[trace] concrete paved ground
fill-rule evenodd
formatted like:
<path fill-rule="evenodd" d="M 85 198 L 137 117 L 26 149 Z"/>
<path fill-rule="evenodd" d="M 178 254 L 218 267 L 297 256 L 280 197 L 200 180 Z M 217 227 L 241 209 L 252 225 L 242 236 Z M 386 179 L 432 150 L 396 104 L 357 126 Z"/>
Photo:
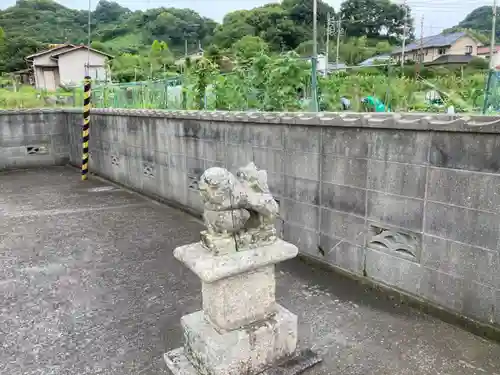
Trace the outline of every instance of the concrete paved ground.
<path fill-rule="evenodd" d="M 200 309 L 200 286 L 197 278 L 173 259 L 172 251 L 176 246 L 197 240 L 201 225 L 197 220 L 184 213 L 151 201 L 96 179 L 83 183 L 79 181 L 78 171 L 68 168 L 0 173 L 0 374 L 143 375 L 168 374 L 162 359 L 163 352 L 181 345 L 180 316 Z M 500 345 L 480 338 L 407 307 L 398 305 L 369 293 L 353 282 L 293 260 L 280 267 L 278 289 L 281 303 L 300 317 L 300 346 L 311 346 L 324 357 L 324 363 L 307 373 L 311 375 L 328 374 L 358 375 L 376 374 L 451 374 L 500 374 Z"/>

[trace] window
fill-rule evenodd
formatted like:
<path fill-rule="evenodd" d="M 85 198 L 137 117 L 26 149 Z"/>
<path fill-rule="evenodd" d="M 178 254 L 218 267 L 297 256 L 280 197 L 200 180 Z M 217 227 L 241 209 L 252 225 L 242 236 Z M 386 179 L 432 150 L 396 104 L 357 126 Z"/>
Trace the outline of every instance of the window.
<path fill-rule="evenodd" d="M 465 54 L 467 55 L 471 55 L 473 51 L 473 47 L 471 45 L 467 45 L 465 48 L 466 50 Z"/>
<path fill-rule="evenodd" d="M 438 54 L 441 55 L 447 54 L 446 53 L 446 48 L 439 48 L 438 50 Z"/>

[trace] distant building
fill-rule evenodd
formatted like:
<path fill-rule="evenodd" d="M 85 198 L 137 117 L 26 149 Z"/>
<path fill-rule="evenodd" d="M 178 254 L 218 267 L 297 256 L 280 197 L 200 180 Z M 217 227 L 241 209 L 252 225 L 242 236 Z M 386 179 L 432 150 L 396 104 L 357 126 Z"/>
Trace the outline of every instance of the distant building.
<path fill-rule="evenodd" d="M 27 56 L 26 60 L 32 74 L 35 87 L 39 89 L 43 89 L 53 91 L 62 86 L 71 86 L 80 84 L 86 73 L 89 60 L 90 64 L 88 71 L 92 79 L 99 82 L 110 81 L 110 75 L 107 66 L 107 60 L 112 58 L 112 56 L 100 51 L 84 46 L 78 46 L 70 44 L 64 44 Z"/>
<path fill-rule="evenodd" d="M 198 47 L 195 53 L 187 54 L 187 44 L 186 47 L 186 56 L 182 57 L 183 58 L 178 59 L 174 62 L 176 66 L 184 66 L 187 58 L 193 63 L 202 58 L 203 58 L 204 54 L 204 50 L 201 45 L 201 44 L 200 40 L 198 43 Z"/>
<path fill-rule="evenodd" d="M 318 53 L 317 60 L 317 74 L 327 74 L 336 71 L 345 71 L 349 67 L 343 62 L 339 61 L 338 68 L 335 61 L 330 61 L 329 60 L 327 64 L 326 56 Z M 300 57 L 301 60 L 307 60 L 310 64 L 312 60 L 312 56 L 307 56 L 305 57 Z"/>
<path fill-rule="evenodd" d="M 204 56 L 204 52 L 202 51 L 198 51 L 198 52 L 188 55 L 187 57 L 192 63 L 200 59 Z M 176 60 L 175 63 L 176 66 L 184 66 L 186 62 L 186 57 L 183 57 Z"/>
<path fill-rule="evenodd" d="M 330 73 L 334 71 L 345 71 L 347 67 L 347 65 L 343 62 L 339 61 L 338 66 L 337 65 L 335 60 L 333 61 L 329 61 L 327 62 L 326 56 L 321 54 L 319 55 L 318 56 L 317 65 L 317 69 L 318 73 L 322 74 L 326 74 Z"/>
<path fill-rule="evenodd" d="M 364 67 L 382 64 L 390 62 L 392 56 L 388 55 L 377 55 L 363 61 L 358 65 L 360 66 L 364 66 Z"/>
<path fill-rule="evenodd" d="M 447 60 L 457 62 L 466 63 L 478 54 L 478 48 L 480 44 L 477 40 L 469 35 L 465 32 L 453 32 L 455 33 L 442 34 L 426 37 L 422 41 L 418 40 L 409 44 L 405 47 L 404 54 L 405 61 L 411 61 L 427 63 L 432 63 L 439 59 L 445 64 Z M 391 53 L 391 57 L 398 63 L 401 62 L 402 54 L 402 48 L 398 48 Z M 463 57 L 445 58 L 442 56 L 461 56 Z"/>
<path fill-rule="evenodd" d="M 496 45 L 494 48 L 493 53 L 493 62 L 492 67 L 498 70 L 500 70 L 500 45 Z M 482 46 L 478 47 L 478 52 L 477 56 L 485 59 L 488 60 L 490 59 L 490 46 Z"/>
<path fill-rule="evenodd" d="M 34 78 L 31 69 L 27 68 L 28 69 L 25 69 L 13 72 L 10 74 L 19 84 L 26 85 L 34 85 Z"/>
<path fill-rule="evenodd" d="M 483 58 L 489 59 L 490 53 L 490 49 L 491 49 L 489 45 L 485 46 L 479 46 L 477 52 L 477 56 Z M 494 54 L 498 53 L 500 50 L 500 45 L 496 45 L 494 48 Z"/>

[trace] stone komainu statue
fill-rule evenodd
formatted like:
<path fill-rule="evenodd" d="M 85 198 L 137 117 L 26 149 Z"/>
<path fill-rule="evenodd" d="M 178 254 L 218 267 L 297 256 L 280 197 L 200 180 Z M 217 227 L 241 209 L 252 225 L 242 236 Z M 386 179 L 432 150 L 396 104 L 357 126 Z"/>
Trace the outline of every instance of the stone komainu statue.
<path fill-rule="evenodd" d="M 275 219 L 278 214 L 279 207 L 269 190 L 266 171 L 257 169 L 253 162 L 244 167 L 239 168 L 235 176 L 224 168 L 215 167 L 207 169 L 201 177 L 199 185 L 200 191 L 204 204 L 204 220 L 207 230 L 201 233 L 201 243 L 216 254 L 223 254 L 271 244 L 276 241 Z"/>

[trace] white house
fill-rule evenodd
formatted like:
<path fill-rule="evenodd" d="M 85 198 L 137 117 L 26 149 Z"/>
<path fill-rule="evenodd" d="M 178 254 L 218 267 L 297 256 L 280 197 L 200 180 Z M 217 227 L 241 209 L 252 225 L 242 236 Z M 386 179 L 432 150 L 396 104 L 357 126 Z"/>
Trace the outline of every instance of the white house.
<path fill-rule="evenodd" d="M 50 91 L 54 91 L 60 86 L 71 86 L 80 84 L 87 72 L 87 66 L 89 62 L 89 74 L 93 80 L 101 82 L 110 80 L 110 76 L 108 68 L 107 60 L 113 57 L 100 51 L 84 46 L 77 46 L 70 44 L 64 44 L 26 57 L 27 62 L 33 72 L 35 87 L 39 89 L 44 89 Z"/>

